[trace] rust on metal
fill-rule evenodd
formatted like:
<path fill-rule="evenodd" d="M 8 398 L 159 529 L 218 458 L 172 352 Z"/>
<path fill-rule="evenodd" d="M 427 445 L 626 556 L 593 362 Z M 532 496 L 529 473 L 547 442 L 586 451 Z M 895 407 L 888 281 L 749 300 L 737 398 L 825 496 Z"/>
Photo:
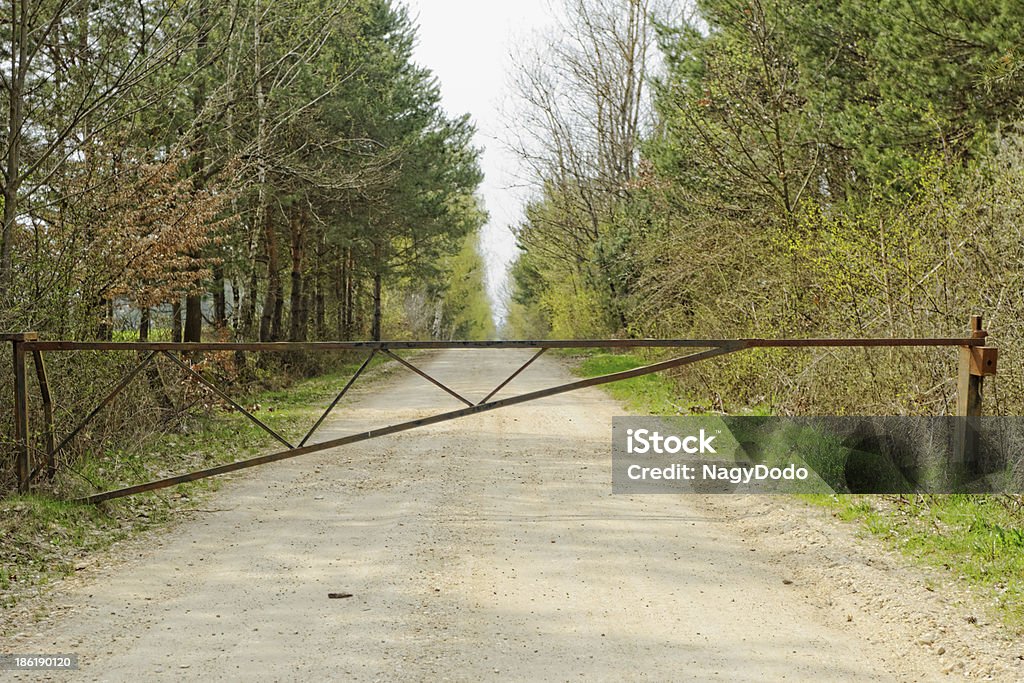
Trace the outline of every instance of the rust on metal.
<path fill-rule="evenodd" d="M 751 338 L 710 340 L 676 339 L 535 340 L 472 341 L 378 341 L 326 342 L 275 342 L 229 343 L 119 342 L 34 341 L 25 341 L 26 350 L 61 351 L 104 350 L 109 351 L 175 351 L 184 353 L 208 351 L 254 351 L 278 352 L 287 351 L 375 350 L 513 349 L 630 348 L 708 348 L 739 344 L 747 348 L 812 347 L 897 347 L 983 346 L 984 338 L 857 338 L 761 339 Z"/>
<path fill-rule="evenodd" d="M 474 404 L 447 386 L 421 370 L 385 347 L 381 352 L 396 361 L 441 389 L 461 402 L 469 406 L 473 406 Z"/>
<path fill-rule="evenodd" d="M 56 472 L 56 461 L 55 436 L 53 418 L 53 407 L 49 384 L 42 352 L 38 350 L 32 351 L 34 364 L 36 371 L 43 411 L 45 448 L 46 456 L 47 478 L 52 480 Z"/>
<path fill-rule="evenodd" d="M 541 348 L 537 352 L 506 379 L 502 382 L 478 403 L 481 404 L 486 403 L 524 371 L 538 359 L 542 355 L 549 349 Z"/>
<path fill-rule="evenodd" d="M 633 369 L 577 381 L 490 402 L 366 431 L 319 443 L 213 467 L 185 474 L 85 497 L 79 502 L 96 503 L 180 484 L 339 447 L 442 422 L 585 388 L 645 375 L 743 350 L 742 344 L 712 349 Z"/>
<path fill-rule="evenodd" d="M 298 445 L 300 447 L 304 446 L 307 442 L 318 429 L 368 366 L 377 353 L 377 350 L 372 350 L 368 356 L 316 422 L 310 429 Z"/>
<path fill-rule="evenodd" d="M 27 493 L 30 488 L 31 470 L 29 452 L 29 424 L 28 397 L 24 343 L 23 339 L 12 338 L 15 398 L 14 405 L 14 433 L 16 449 L 15 458 L 15 469 L 19 493 Z"/>
<path fill-rule="evenodd" d="M 958 414 L 980 414 L 982 376 L 996 373 L 997 349 L 987 346 L 980 315 L 973 317 L 969 338 L 883 338 L 729 339 L 707 340 L 683 339 L 519 340 L 495 341 L 393 341 L 213 343 L 39 341 L 37 333 L 0 334 L 0 340 L 13 343 L 15 366 L 15 414 L 16 464 L 20 486 L 29 486 L 28 390 L 25 375 L 25 353 L 32 352 L 36 367 L 47 430 L 47 464 L 52 474 L 57 454 L 157 356 L 161 353 L 285 446 L 287 450 L 89 496 L 82 500 L 96 503 L 338 447 L 584 388 L 645 375 L 749 349 L 762 348 L 792 348 L 960 347 L 961 365 Z M 216 351 L 282 352 L 287 351 L 369 351 L 363 363 L 296 447 L 237 403 L 176 354 Z M 307 444 L 378 353 L 393 359 L 464 403 L 466 407 L 313 444 Z M 148 353 L 57 446 L 53 446 L 52 401 L 41 354 L 46 351 L 130 351 Z M 693 353 L 637 368 L 567 383 L 498 400 L 491 400 L 549 349 L 632 348 L 693 349 Z M 536 349 L 535 353 L 483 399 L 475 404 L 400 356 L 394 350 L 432 350 L 436 349 Z"/>

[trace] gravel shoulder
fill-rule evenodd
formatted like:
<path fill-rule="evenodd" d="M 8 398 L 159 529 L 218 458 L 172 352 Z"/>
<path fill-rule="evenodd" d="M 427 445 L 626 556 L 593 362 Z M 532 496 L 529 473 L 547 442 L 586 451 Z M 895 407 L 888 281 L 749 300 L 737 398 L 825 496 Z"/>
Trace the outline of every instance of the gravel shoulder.
<path fill-rule="evenodd" d="M 46 614 L 0 644 L 7 653 L 78 653 L 83 666 L 77 673 L 17 674 L 12 680 L 335 680 L 475 681 L 479 680 L 922 681 L 963 679 L 1024 680 L 1023 647 L 1005 638 L 970 594 L 919 569 L 820 510 L 781 497 L 611 496 L 610 419 L 622 410 L 598 390 L 585 390 L 287 461 L 235 476 L 191 519 L 166 532 L 121 545 L 112 558 L 57 585 L 28 610 Z M 386 381 L 353 393 L 324 430 L 323 439 L 462 405 L 419 377 L 399 372 Z M 529 353 L 450 351 L 421 358 L 423 366 L 461 392 L 482 397 Z M 525 391 L 570 378 L 558 361 L 544 357 L 505 391 Z"/>

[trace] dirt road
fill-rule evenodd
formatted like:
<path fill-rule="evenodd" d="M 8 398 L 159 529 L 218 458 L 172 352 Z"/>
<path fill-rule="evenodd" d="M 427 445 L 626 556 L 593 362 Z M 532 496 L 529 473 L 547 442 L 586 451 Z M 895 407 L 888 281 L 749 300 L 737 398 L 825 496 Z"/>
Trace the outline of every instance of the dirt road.
<path fill-rule="evenodd" d="M 921 607 L 922 622 L 885 616 L 906 611 L 898 602 L 875 606 L 873 595 L 893 595 L 885 580 L 899 581 L 899 592 L 916 595 L 919 586 L 904 586 L 903 569 L 860 549 L 819 512 L 791 512 L 783 499 L 715 500 L 678 496 L 612 497 L 610 482 L 610 419 L 622 410 L 598 390 L 588 390 L 285 462 L 234 477 L 206 506 L 214 509 L 149 542 L 118 565 L 66 583 L 52 599 L 63 616 L 4 645 L 5 652 L 79 653 L 82 671 L 52 676 L 57 680 L 453 680 L 698 680 L 702 681 L 947 680 L 946 672 L 1012 677 L 1015 672 L 961 657 L 940 619 Z M 323 434 L 333 436 L 459 404 L 417 376 L 402 372 L 354 394 Z M 479 397 L 516 366 L 508 352 L 454 351 L 423 359 L 424 366 L 459 390 Z M 557 361 L 542 359 L 507 391 L 538 388 L 569 377 Z M 348 599 L 328 599 L 328 592 L 352 593 Z M 849 587 L 862 579 L 876 589 Z M 22 680 L 42 680 L 43 674 L 21 675 Z"/>

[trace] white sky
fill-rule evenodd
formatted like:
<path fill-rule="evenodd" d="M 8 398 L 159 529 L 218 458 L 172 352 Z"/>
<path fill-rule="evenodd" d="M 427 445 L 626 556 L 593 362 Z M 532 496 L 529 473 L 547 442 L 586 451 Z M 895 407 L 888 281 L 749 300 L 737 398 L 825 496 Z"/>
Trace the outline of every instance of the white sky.
<path fill-rule="evenodd" d="M 503 317 L 503 294 L 508 266 L 517 252 L 511 228 L 519 221 L 523 194 L 513 189 L 517 176 L 518 160 L 502 143 L 512 136 L 505 134 L 501 108 L 511 97 L 508 87 L 512 48 L 555 21 L 547 0 L 404 0 L 418 28 L 417 62 L 433 71 L 441 85 L 444 106 L 450 115 L 470 114 L 477 128 L 476 145 L 484 149 L 481 165 L 485 175 L 482 192 L 491 220 L 483 231 L 481 242 L 487 265 L 488 293 L 499 318 Z"/>

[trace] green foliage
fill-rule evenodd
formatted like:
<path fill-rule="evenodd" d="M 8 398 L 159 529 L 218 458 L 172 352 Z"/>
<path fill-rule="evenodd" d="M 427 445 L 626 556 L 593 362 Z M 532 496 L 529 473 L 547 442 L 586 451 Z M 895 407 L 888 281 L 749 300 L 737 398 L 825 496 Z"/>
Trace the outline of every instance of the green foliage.
<path fill-rule="evenodd" d="M 480 250 L 479 240 L 477 234 L 470 234 L 464 240 L 461 250 L 454 256 L 448 259 L 447 291 L 444 299 L 445 306 L 440 323 L 442 330 L 437 331 L 440 335 L 450 339 L 471 339 L 476 340 L 493 339 L 495 335 L 494 320 L 486 289 L 484 260 Z"/>
<path fill-rule="evenodd" d="M 886 0 L 871 3 L 848 0 L 834 3 L 775 3 L 792 7 L 786 11 L 794 48 L 801 66 L 803 86 L 812 109 L 826 113 L 819 136 L 841 151 L 861 182 L 853 183 L 858 188 L 913 169 L 918 158 L 938 150 L 949 161 L 984 152 L 991 134 L 1018 117 L 1020 99 L 1024 92 L 1019 79 L 989 78 L 1011 66 L 1024 28 L 1024 9 L 1019 4 L 988 0 L 958 0 L 942 3 L 925 0 Z"/>
<path fill-rule="evenodd" d="M 601 386 L 603 390 L 616 399 L 623 402 L 624 408 L 641 414 L 658 415 L 683 415 L 707 412 L 721 407 L 714 399 L 710 399 L 705 392 L 689 390 L 683 380 L 687 371 L 676 373 L 662 373 L 646 375 Z M 596 352 L 575 357 L 576 363 L 574 370 L 583 377 L 593 377 L 632 369 L 657 362 L 661 357 L 645 357 L 628 353 L 623 354 Z M 763 411 L 760 406 L 743 411 L 754 415 Z"/>
<path fill-rule="evenodd" d="M 550 183 L 527 211 L 519 242 L 524 252 L 513 272 L 519 319 L 535 319 L 557 336 L 608 333 L 659 337 L 954 336 L 963 332 L 970 313 L 983 312 L 1005 353 L 1014 353 L 1024 313 L 1018 298 L 1007 294 L 1021 288 L 1021 141 L 1016 129 L 1023 92 L 1015 74 L 1024 6 L 990 0 L 807 3 L 788 0 L 702 0 L 697 21 L 659 26 L 666 69 L 657 81 L 654 103 L 660 125 L 644 142 L 636 180 L 604 205 L 589 240 L 581 239 L 576 215 L 586 203 L 566 201 L 564 189 Z M 756 404 L 791 413 L 949 413 L 954 402 L 954 358 L 935 350 L 743 353 L 688 372 L 680 381 L 684 392 L 711 395 L 713 403 L 729 411 Z M 1015 413 L 1024 400 L 1024 384 L 1019 368 L 1003 366 L 993 412 Z"/>
<path fill-rule="evenodd" d="M 122 0 L 62 3 L 28 0 L 0 28 L 0 62 L 21 30 L 32 62 L 24 78 L 0 82 L 0 131 L 0 154 L 6 168 L 0 184 L 4 217 L 0 241 L 0 330 L 35 330 L 50 338 L 135 340 L 144 334 L 176 341 L 291 340 L 366 338 L 386 327 L 393 336 L 490 335 L 480 271 L 465 247 L 487 219 L 475 195 L 482 178 L 469 117 L 444 112 L 435 75 L 412 60 L 417 26 L 401 3 L 383 0 L 332 3 L 321 0 L 243 0 L 237 3 L 127 3 Z M 86 359 L 79 370 L 58 360 L 50 369 L 61 413 L 81 415 L 123 361 Z M 166 427 L 166 385 L 151 376 L 136 394 L 140 412 L 114 411 L 94 429 L 96 442 Z M 239 368 L 228 355 L 216 359 L 218 373 L 243 383 L 254 375 L 269 383 L 273 371 L 304 374 L 318 369 L 304 358 Z M 0 419 L 0 440 L 8 453 L 11 427 L 6 409 Z M 0 471 L 0 487 L 11 480 L 7 470 Z M 0 409 L 11 400 L 0 393 Z"/>

